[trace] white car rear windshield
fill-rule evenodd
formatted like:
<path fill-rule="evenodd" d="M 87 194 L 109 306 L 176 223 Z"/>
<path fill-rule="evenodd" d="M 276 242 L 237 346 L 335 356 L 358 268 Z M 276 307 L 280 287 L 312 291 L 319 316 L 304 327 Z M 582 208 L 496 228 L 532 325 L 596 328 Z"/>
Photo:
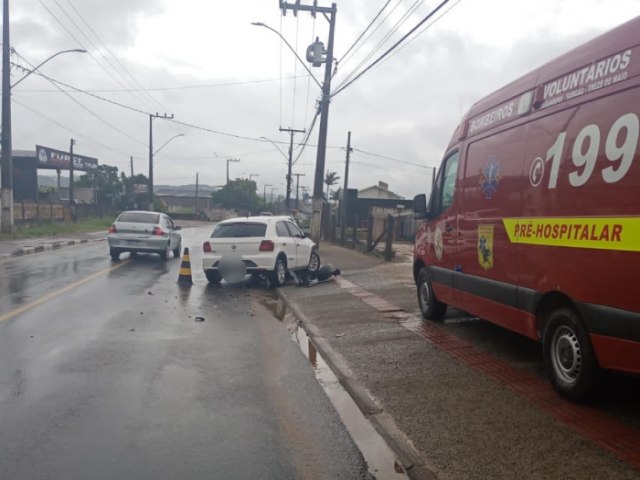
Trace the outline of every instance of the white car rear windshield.
<path fill-rule="evenodd" d="M 266 224 L 259 223 L 242 222 L 244 223 L 235 223 L 219 224 L 213 231 L 210 238 L 221 238 L 244 237 L 264 237 L 266 232 Z"/>
<path fill-rule="evenodd" d="M 123 212 L 117 219 L 118 222 L 143 223 L 148 224 L 158 224 L 159 222 L 160 215 L 156 213 L 138 212 Z"/>

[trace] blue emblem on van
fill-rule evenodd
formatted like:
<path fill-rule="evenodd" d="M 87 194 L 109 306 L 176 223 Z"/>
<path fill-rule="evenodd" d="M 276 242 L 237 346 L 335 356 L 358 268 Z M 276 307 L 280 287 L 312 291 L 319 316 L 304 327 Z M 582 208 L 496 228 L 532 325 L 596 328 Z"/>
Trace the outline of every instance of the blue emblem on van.
<path fill-rule="evenodd" d="M 495 155 L 492 155 L 489 160 L 488 164 L 482 169 L 480 181 L 482 190 L 485 194 L 486 199 L 492 199 L 494 193 L 496 193 L 498 188 L 499 183 L 502 177 L 500 176 L 501 170 L 500 164 L 499 164 Z"/>

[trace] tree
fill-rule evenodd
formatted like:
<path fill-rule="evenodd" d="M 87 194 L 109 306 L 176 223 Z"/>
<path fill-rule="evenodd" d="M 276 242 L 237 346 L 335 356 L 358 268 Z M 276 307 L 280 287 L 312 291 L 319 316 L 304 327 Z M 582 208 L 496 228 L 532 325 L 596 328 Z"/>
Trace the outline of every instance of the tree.
<path fill-rule="evenodd" d="M 103 164 L 97 166 L 95 173 L 90 174 L 86 173 L 81 176 L 74 184 L 79 187 L 87 187 L 91 188 L 95 185 L 97 189 L 97 200 L 99 205 L 107 205 L 115 207 L 119 207 L 125 197 L 124 184 L 118 175 L 118 168 L 113 166 Z M 97 177 L 94 179 L 94 174 Z"/>
<path fill-rule="evenodd" d="M 241 210 L 248 212 L 258 212 L 263 209 L 264 203 L 263 199 L 257 194 L 257 186 L 255 181 L 247 179 L 238 179 L 231 181 L 220 189 L 212 193 L 212 200 L 214 204 L 225 208 Z"/>
<path fill-rule="evenodd" d="M 340 176 L 338 176 L 337 172 L 327 171 L 325 175 L 324 183 L 327 185 L 327 192 L 326 196 L 328 200 L 329 196 L 329 191 L 330 187 L 337 183 L 337 182 L 340 178 Z"/>
<path fill-rule="evenodd" d="M 330 200 L 333 200 L 335 204 L 336 203 L 340 200 L 341 191 L 341 187 L 339 187 L 339 188 L 331 192 L 330 196 Z"/>

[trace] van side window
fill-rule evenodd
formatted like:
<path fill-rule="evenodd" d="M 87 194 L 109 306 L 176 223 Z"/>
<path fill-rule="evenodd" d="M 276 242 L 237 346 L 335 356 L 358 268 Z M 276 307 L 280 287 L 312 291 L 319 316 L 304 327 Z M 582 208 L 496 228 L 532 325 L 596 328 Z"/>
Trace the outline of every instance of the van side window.
<path fill-rule="evenodd" d="M 459 159 L 459 152 L 456 151 L 444 160 L 438 173 L 430 203 L 430 212 L 434 215 L 438 215 L 450 207 L 453 202 Z"/>

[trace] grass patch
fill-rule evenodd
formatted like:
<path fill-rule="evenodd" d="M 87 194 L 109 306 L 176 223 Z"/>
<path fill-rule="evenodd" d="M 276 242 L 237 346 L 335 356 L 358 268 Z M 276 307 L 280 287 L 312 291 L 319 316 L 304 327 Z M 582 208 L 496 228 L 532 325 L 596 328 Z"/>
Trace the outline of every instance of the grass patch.
<path fill-rule="evenodd" d="M 113 216 L 108 217 L 90 218 L 80 220 L 76 223 L 55 223 L 16 227 L 15 231 L 12 234 L 0 233 L 0 241 L 5 240 L 10 240 L 27 238 L 63 236 L 74 233 L 79 233 L 99 231 L 106 231 L 113 222 Z"/>

